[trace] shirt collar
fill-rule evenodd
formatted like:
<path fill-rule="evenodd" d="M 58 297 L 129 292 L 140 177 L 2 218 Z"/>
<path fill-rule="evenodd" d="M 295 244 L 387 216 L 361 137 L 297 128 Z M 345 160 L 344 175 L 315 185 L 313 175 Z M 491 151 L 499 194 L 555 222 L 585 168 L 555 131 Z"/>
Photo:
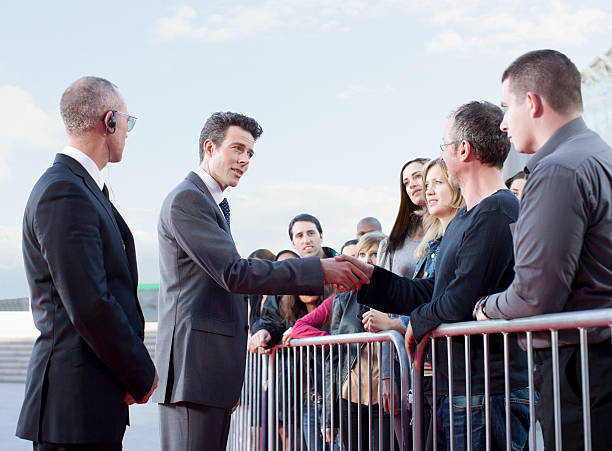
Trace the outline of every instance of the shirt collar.
<path fill-rule="evenodd" d="M 579 117 L 567 123 L 557 130 L 548 140 L 529 160 L 526 164 L 524 170 L 525 174 L 530 174 L 541 160 L 555 151 L 560 144 L 571 136 L 578 134 L 587 130 L 587 126 L 582 117 Z"/>
<path fill-rule="evenodd" d="M 194 171 L 202 180 L 210 192 L 215 202 L 218 204 L 224 199 L 223 191 L 217 181 L 209 174 L 202 168 L 199 165 Z"/>
<path fill-rule="evenodd" d="M 80 150 L 76 148 L 70 146 L 66 146 L 60 153 L 68 156 L 72 158 L 82 165 L 98 186 L 102 190 L 105 183 L 100 170 L 95 162 L 87 155 Z"/>

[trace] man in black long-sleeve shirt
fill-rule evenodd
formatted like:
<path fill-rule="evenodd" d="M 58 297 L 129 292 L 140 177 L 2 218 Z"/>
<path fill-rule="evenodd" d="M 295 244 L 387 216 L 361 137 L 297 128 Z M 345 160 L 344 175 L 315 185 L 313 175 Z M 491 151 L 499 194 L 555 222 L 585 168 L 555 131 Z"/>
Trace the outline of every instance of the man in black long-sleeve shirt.
<path fill-rule="evenodd" d="M 499 108 L 487 102 L 472 102 L 459 108 L 449 120 L 441 147 L 443 151 L 442 156 L 454 181 L 461 187 L 466 204 L 449 225 L 438 251 L 435 278 L 412 280 L 400 277 L 375 266 L 369 285 L 364 285 L 359 294 L 359 302 L 383 311 L 410 315 L 410 322 L 406 335 L 407 344 L 412 346 L 427 336 L 428 332 L 443 323 L 471 320 L 473 308 L 481 297 L 508 287 L 513 277 L 513 252 L 510 225 L 518 218 L 518 201 L 504 185 L 501 169 L 510 147 L 506 134 L 498 130 L 503 114 Z M 510 337 L 510 364 L 512 427 L 513 445 L 521 449 L 526 442 L 528 415 L 525 403 L 527 382 L 526 359 L 515 338 Z M 491 393 L 492 397 L 492 448 L 503 448 L 505 444 L 504 418 L 495 412 L 503 412 L 504 374 L 502 336 L 491 336 L 489 340 Z M 473 407 L 477 413 L 472 415 L 472 446 L 476 449 L 485 449 L 484 411 L 478 407 L 484 405 L 483 339 L 478 336 L 470 340 L 472 381 L 471 390 Z M 441 449 L 450 447 L 450 438 L 447 394 L 448 378 L 446 371 L 446 346 L 439 343 L 436 348 L 437 388 L 440 396 L 437 415 L 440 435 L 438 445 Z M 465 405 L 464 341 L 457 339 L 453 343 L 454 405 Z M 462 449 L 466 444 L 465 412 L 464 408 L 454 411 L 455 448 Z"/>

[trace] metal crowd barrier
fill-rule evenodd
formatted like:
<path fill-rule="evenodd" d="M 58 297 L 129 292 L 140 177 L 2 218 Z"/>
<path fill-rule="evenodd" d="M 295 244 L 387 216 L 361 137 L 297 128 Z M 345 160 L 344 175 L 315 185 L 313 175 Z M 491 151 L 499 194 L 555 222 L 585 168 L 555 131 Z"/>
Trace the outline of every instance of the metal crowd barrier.
<path fill-rule="evenodd" d="M 350 451 L 395 449 L 383 446 L 383 438 L 393 444 L 396 439 L 400 450 L 409 450 L 411 445 L 411 433 L 409 411 L 410 366 L 404 343 L 404 337 L 394 330 L 376 333 L 361 333 L 337 335 L 292 340 L 290 347 L 277 346 L 267 355 L 247 353 L 245 379 L 238 408 L 232 416 L 227 449 L 236 451 L 251 450 L 300 450 L 316 451 L 345 449 Z M 387 431 L 383 427 L 382 388 L 382 365 L 388 365 L 391 387 L 396 385 L 395 367 L 399 368 L 398 398 L 400 402 L 398 419 L 390 418 Z M 353 400 L 351 368 L 354 362 L 357 373 L 357 405 L 363 405 L 362 396 L 368 395 L 368 405 L 357 409 L 357 431 L 351 420 L 351 403 L 340 402 L 342 385 L 334 382 L 333 394 L 339 401 L 334 403 L 325 395 L 328 382 L 340 380 L 342 370 L 348 371 L 348 398 Z M 331 415 L 331 429 L 338 429 L 334 447 L 326 443 L 322 446 L 308 434 L 308 439 L 304 439 L 304 429 L 309 430 L 313 424 L 325 427 L 325 418 L 328 410 L 337 407 L 337 415 Z M 378 379 L 373 379 L 371 371 L 362 374 L 362 352 L 367 357 L 367 368 L 371 369 L 375 357 L 379 363 Z M 352 446 L 350 438 L 355 434 L 362 436 L 362 425 L 366 420 L 368 429 L 365 434 L 370 444 L 357 439 L 357 446 Z M 356 353 L 355 362 L 347 360 L 344 368 L 332 364 L 335 355 L 341 363 L 343 355 L 350 356 Z M 382 346 L 387 341 L 390 349 L 388 361 L 381 362 Z M 372 389 L 374 382 L 378 382 L 378 405 L 372 405 Z M 377 429 L 380 440 L 375 445 L 371 437 Z M 395 400 L 391 395 L 391 412 L 395 410 Z M 355 352 L 354 344 L 358 344 L 360 352 Z M 362 385 L 367 389 L 366 394 L 362 393 Z M 374 416 L 378 417 L 377 425 L 373 421 Z M 340 444 L 347 441 L 346 449 Z M 362 411 L 366 406 L 367 412 Z"/>
<path fill-rule="evenodd" d="M 484 358 L 485 416 L 486 450 L 491 449 L 491 413 L 489 383 L 489 336 L 493 334 L 501 334 L 503 338 L 505 427 L 506 431 L 506 450 L 512 449 L 510 412 L 509 333 L 518 333 L 525 336 L 527 358 L 529 399 L 529 426 L 528 441 L 530 451 L 536 450 L 536 425 L 535 408 L 537 396 L 534 389 L 534 333 L 539 337 L 546 333 L 550 339 L 552 359 L 552 379 L 553 406 L 555 438 L 555 450 L 562 450 L 561 411 L 559 374 L 559 331 L 575 330 L 579 334 L 582 398 L 583 424 L 575 427 L 583 426 L 584 450 L 591 450 L 591 430 L 589 384 L 589 365 L 587 333 L 589 328 L 610 327 L 612 332 L 612 308 L 605 309 L 542 315 L 514 320 L 496 320 L 445 324 L 432 331 L 428 337 L 419 343 L 412 369 L 414 399 L 412 423 L 413 431 L 413 450 L 418 451 L 423 450 L 425 445 L 424 414 L 423 369 L 427 351 L 430 345 L 433 369 L 432 390 L 432 398 L 433 450 L 442 449 L 437 442 L 436 399 L 435 338 L 446 338 L 448 382 L 450 445 L 451 451 L 455 446 L 455 432 L 466 432 L 465 449 L 472 450 L 471 437 L 471 415 L 466 415 L 466 431 L 453 431 L 453 394 L 453 362 L 451 349 L 453 337 L 464 337 L 465 387 L 466 411 L 470 412 L 471 387 L 470 380 L 470 336 L 479 335 L 483 336 Z"/>

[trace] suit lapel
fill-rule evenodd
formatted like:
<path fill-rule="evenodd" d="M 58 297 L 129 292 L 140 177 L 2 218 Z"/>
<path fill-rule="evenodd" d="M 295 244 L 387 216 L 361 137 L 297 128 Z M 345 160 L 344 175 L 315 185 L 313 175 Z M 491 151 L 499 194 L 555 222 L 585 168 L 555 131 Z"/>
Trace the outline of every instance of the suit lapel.
<path fill-rule="evenodd" d="M 196 173 L 192 171 L 187 175 L 186 180 L 194 184 L 204 195 L 209 202 L 213 204 L 216 208 L 215 210 L 217 218 L 217 221 L 221 228 L 227 232 L 231 237 L 231 232 L 228 227 L 222 212 L 212 196 L 206 185 L 202 180 Z"/>
<path fill-rule="evenodd" d="M 136 288 L 138 278 L 136 256 L 133 236 L 127 224 L 111 202 L 111 207 L 124 244 L 125 251 L 129 266 L 133 284 Z"/>
<path fill-rule="evenodd" d="M 70 170 L 76 175 L 83 179 L 85 185 L 98 201 L 116 225 L 114 214 L 113 214 L 110 202 L 104 195 L 99 187 L 82 165 L 72 158 L 62 154 L 56 154 L 55 163 L 63 164 L 69 167 Z M 120 230 L 116 226 L 116 230 L 120 235 Z"/>
<path fill-rule="evenodd" d="M 76 175 L 83 179 L 85 185 L 98 201 L 109 216 L 111 221 L 122 240 L 128 267 L 135 292 L 137 288 L 137 269 L 134 240 L 129 228 L 121 216 L 109 200 L 104 195 L 96 183 L 82 165 L 72 158 L 62 154 L 56 154 L 55 163 L 64 164 Z"/>

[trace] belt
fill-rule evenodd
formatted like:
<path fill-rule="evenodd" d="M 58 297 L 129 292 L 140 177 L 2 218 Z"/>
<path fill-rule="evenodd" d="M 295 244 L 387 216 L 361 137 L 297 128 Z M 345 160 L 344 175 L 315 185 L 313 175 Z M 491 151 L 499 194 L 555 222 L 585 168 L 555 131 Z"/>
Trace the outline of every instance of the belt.
<path fill-rule="evenodd" d="M 310 402 L 313 403 L 317 404 L 321 404 L 323 400 L 322 396 L 313 392 L 310 395 Z"/>

